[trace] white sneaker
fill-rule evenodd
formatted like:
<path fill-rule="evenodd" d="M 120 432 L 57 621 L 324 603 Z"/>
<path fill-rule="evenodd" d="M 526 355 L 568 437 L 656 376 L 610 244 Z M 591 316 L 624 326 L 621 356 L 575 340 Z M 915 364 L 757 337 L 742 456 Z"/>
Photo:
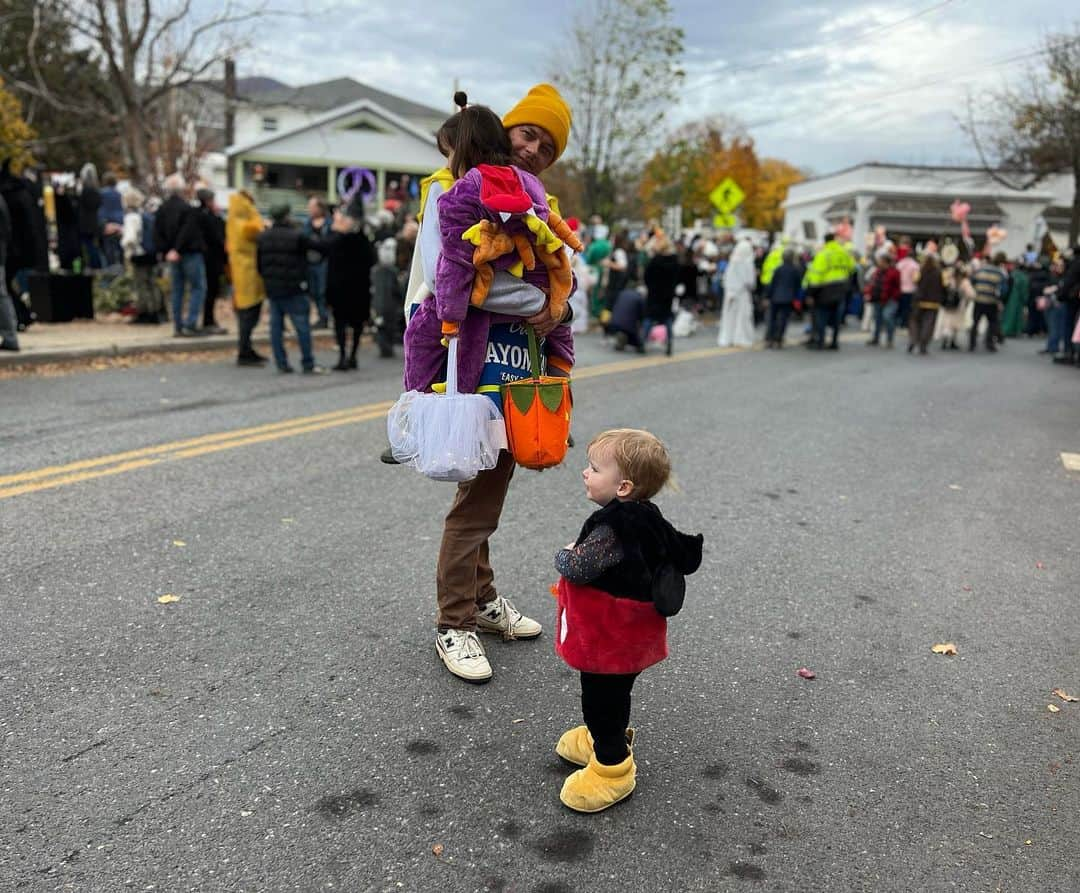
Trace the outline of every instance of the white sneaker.
<path fill-rule="evenodd" d="M 449 671 L 460 678 L 472 682 L 483 682 L 492 678 L 492 670 L 479 639 L 474 631 L 450 629 L 438 632 L 436 643 L 437 652 Z"/>
<path fill-rule="evenodd" d="M 525 616 L 505 597 L 498 596 L 493 600 L 478 609 L 476 618 L 477 626 L 480 631 L 501 634 L 505 640 L 518 639 L 532 639 L 541 635 L 542 628 L 539 623 Z"/>

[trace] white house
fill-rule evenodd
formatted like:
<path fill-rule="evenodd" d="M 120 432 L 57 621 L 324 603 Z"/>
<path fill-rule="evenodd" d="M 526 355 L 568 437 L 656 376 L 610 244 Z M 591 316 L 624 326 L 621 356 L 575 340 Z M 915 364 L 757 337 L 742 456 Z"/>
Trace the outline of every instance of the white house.
<path fill-rule="evenodd" d="M 996 223 L 1009 233 L 1001 248 L 1012 257 L 1021 254 L 1027 244 L 1039 242 L 1047 231 L 1059 248 L 1066 248 L 1069 214 L 1073 196 L 1073 177 L 1066 175 L 1055 176 L 1026 191 L 1006 188 L 980 168 L 886 164 L 872 161 L 791 186 L 785 204 L 784 234 L 793 241 L 817 245 L 833 225 L 846 217 L 853 223 L 853 243 L 860 247 L 877 226 L 884 226 L 890 238 L 906 235 L 916 240 L 951 238 L 959 242 L 961 226 L 950 218 L 950 205 L 957 199 L 970 203 L 969 225 L 977 245 L 983 244 L 987 228 Z"/>
<path fill-rule="evenodd" d="M 418 180 L 446 163 L 437 148 L 434 133 L 451 112 L 441 112 L 345 78 L 301 87 L 264 92 L 235 104 L 235 143 L 225 151 L 232 186 L 252 190 L 261 206 L 284 200 L 300 208 L 310 193 L 325 196 L 331 203 L 338 200 L 337 179 L 342 168 L 359 167 L 371 170 L 376 180 L 375 206 L 381 208 L 386 198 L 414 199 Z"/>

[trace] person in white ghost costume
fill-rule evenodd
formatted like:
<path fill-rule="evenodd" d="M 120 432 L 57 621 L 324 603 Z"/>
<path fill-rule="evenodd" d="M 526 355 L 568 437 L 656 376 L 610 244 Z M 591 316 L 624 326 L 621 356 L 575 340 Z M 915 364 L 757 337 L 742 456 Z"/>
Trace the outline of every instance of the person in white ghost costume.
<path fill-rule="evenodd" d="M 734 248 L 723 276 L 724 300 L 718 340 L 719 347 L 751 347 L 754 339 L 753 310 L 753 295 L 756 279 L 752 246 L 748 240 L 740 240 Z"/>

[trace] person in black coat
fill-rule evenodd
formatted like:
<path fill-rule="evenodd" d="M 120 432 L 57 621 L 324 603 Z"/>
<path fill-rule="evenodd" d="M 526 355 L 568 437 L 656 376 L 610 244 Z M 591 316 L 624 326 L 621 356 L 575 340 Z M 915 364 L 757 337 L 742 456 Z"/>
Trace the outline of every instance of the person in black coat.
<path fill-rule="evenodd" d="M 100 247 L 101 228 L 98 217 L 102 202 L 96 167 L 91 163 L 86 163 L 79 173 L 78 217 L 78 228 L 81 245 L 89 269 L 102 269 L 103 259 Z"/>
<path fill-rule="evenodd" d="M 6 262 L 8 250 L 12 235 L 12 225 L 6 202 L 0 193 L 0 350 L 9 351 L 18 351 L 17 320 L 12 299 L 7 288 Z"/>
<path fill-rule="evenodd" d="M 303 370 L 306 373 L 323 374 L 326 370 L 315 363 L 312 347 L 309 304 L 307 296 L 307 251 L 323 253 L 328 249 L 324 241 L 306 235 L 291 222 L 289 205 L 282 203 L 269 209 L 274 224 L 258 236 L 256 252 L 256 265 L 265 287 L 270 309 L 271 348 L 278 371 L 285 373 L 293 372 L 285 350 L 283 336 L 284 319 L 287 315 L 293 323 L 301 349 Z"/>
<path fill-rule="evenodd" d="M 192 336 L 197 334 L 206 293 L 206 269 L 204 258 L 206 247 L 197 211 L 187 200 L 188 188 L 182 176 L 176 173 L 166 178 L 164 186 L 167 198 L 155 214 L 154 223 L 154 245 L 157 253 L 162 254 L 169 265 L 171 280 L 171 306 L 175 335 Z M 189 291 L 188 315 L 183 317 L 183 303 L 185 288 Z"/>
<path fill-rule="evenodd" d="M 7 290 L 12 299 L 20 329 L 25 329 L 34 317 L 20 296 L 29 290 L 29 273 L 33 271 L 48 273 L 48 248 L 43 206 L 40 190 L 35 182 L 11 172 L 9 162 L 5 161 L 0 170 L 0 194 L 6 203 L 11 229 L 6 261 Z"/>
<path fill-rule="evenodd" d="M 334 369 L 338 372 L 357 368 L 357 352 L 363 328 L 371 314 L 371 272 L 377 260 L 374 248 L 362 229 L 362 210 L 351 207 L 348 214 L 337 208 L 334 213 L 332 231 L 326 242 L 327 269 L 326 288 L 326 302 L 332 311 L 335 335 L 339 350 L 339 360 Z M 351 350 L 346 358 L 346 343 L 349 328 L 352 330 Z"/>
<path fill-rule="evenodd" d="M 1044 312 L 1038 308 L 1037 303 L 1045 288 L 1049 285 L 1050 279 L 1049 267 L 1051 262 L 1047 256 L 1043 255 L 1029 266 L 1029 294 L 1027 323 L 1025 332 L 1030 338 L 1047 333 L 1046 319 Z"/>
<path fill-rule="evenodd" d="M 1078 245 L 1066 270 L 1058 294 L 1058 299 L 1063 306 L 1064 327 L 1063 332 L 1063 343 L 1064 355 L 1054 358 L 1053 363 L 1072 365 L 1080 365 L 1080 355 L 1072 341 L 1072 336 L 1080 311 L 1080 245 Z"/>
<path fill-rule="evenodd" d="M 215 303 L 219 296 L 227 259 L 225 243 L 225 224 L 218 212 L 213 191 L 204 188 L 197 191 L 196 195 L 199 202 L 197 216 L 205 247 L 203 256 L 206 275 L 206 293 L 203 309 L 203 331 L 208 334 L 226 334 L 227 330 L 217 324 L 215 318 Z"/>
<path fill-rule="evenodd" d="M 74 270 L 75 262 L 81 255 L 81 248 L 78 230 L 78 208 L 73 186 L 54 181 L 54 193 L 57 235 L 57 250 L 61 269 L 70 272 Z"/>
<path fill-rule="evenodd" d="M 781 266 L 775 270 L 766 292 L 769 302 L 769 311 L 766 348 L 782 348 L 784 336 L 794 302 L 797 298 L 801 287 L 803 271 L 796 261 L 794 249 L 787 249 L 783 252 Z"/>
<path fill-rule="evenodd" d="M 680 277 L 680 266 L 672 244 L 665 235 L 661 234 L 656 241 L 654 254 L 646 266 L 644 273 L 644 281 L 647 291 L 642 343 L 646 345 L 652 327 L 657 324 L 664 325 L 667 333 L 666 352 L 670 357 L 673 350 L 673 312 L 672 307 Z"/>

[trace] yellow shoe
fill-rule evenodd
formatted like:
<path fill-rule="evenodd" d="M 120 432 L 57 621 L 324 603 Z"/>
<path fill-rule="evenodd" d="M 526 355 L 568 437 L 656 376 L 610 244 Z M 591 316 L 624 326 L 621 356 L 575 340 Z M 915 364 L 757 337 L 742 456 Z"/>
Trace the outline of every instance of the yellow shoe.
<path fill-rule="evenodd" d="M 608 808 L 628 797 L 636 787 L 636 765 L 631 752 L 624 761 L 616 765 L 605 765 L 597 762 L 595 756 L 591 757 L 586 767 L 571 774 L 566 780 L 561 791 L 560 798 L 563 804 L 576 811 L 586 813 L 596 813 Z"/>
<path fill-rule="evenodd" d="M 571 764 L 583 767 L 587 765 L 594 752 L 594 743 L 591 735 L 585 725 L 581 725 L 570 730 L 562 735 L 556 747 L 556 754 Z M 632 748 L 634 737 L 634 728 L 628 728 L 626 732 L 627 747 Z"/>
<path fill-rule="evenodd" d="M 556 754 L 568 762 L 578 766 L 586 766 L 592 756 L 594 748 L 593 739 L 585 725 L 581 725 L 564 733 L 560 738 L 556 747 Z"/>

